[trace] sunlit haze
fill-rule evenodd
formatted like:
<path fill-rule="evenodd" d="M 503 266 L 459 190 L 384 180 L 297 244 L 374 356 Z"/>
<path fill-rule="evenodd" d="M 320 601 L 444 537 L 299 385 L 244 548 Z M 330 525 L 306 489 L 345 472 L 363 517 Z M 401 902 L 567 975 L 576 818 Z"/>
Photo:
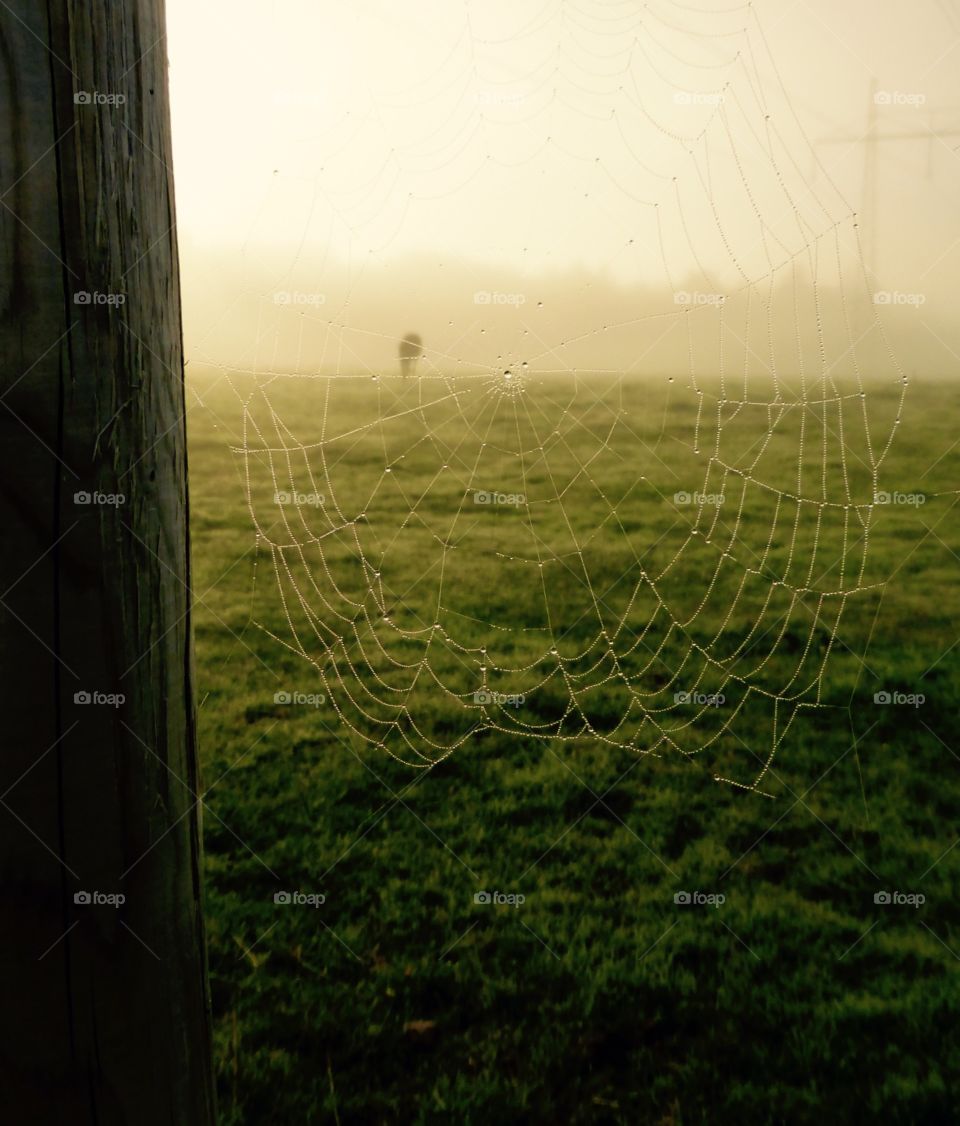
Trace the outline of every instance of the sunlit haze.
<path fill-rule="evenodd" d="M 747 348 L 736 294 L 776 292 L 767 310 L 776 332 L 793 332 L 793 287 L 821 286 L 828 307 L 844 295 L 862 325 L 889 293 L 882 315 L 907 366 L 940 373 L 960 350 L 960 335 L 949 325 L 957 263 L 960 116 L 949 37 L 960 17 L 931 0 L 918 6 L 828 3 L 735 5 L 510 3 L 264 3 L 172 0 L 168 7 L 176 182 L 188 359 L 260 370 L 360 373 L 392 362 L 397 334 L 416 326 L 424 334 L 429 369 L 482 369 L 529 358 L 543 368 L 686 369 L 687 333 L 673 333 L 686 293 L 706 305 L 723 295 L 730 328 Z M 696 335 L 717 310 L 706 308 L 692 317 Z"/>

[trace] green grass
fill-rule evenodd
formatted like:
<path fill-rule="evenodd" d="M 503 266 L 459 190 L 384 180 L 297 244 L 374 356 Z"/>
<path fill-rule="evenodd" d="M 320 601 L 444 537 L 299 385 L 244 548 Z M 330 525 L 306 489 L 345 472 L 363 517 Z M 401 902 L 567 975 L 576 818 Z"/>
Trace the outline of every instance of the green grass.
<path fill-rule="evenodd" d="M 960 1006 L 955 813 L 960 786 L 952 744 L 960 657 L 951 620 L 960 538 L 953 512 L 959 403 L 947 385 L 912 386 L 879 488 L 929 496 L 925 505 L 875 508 L 864 572 L 860 532 L 849 537 L 842 583 L 843 509 L 829 509 L 818 528 L 804 505 L 792 557 L 786 531 L 766 547 L 777 496 L 752 487 L 730 539 L 743 479 L 703 477 L 718 425 L 715 387 L 698 421 L 697 396 L 677 383 L 618 385 L 612 378 L 532 380 L 522 405 L 475 390 L 455 404 L 444 382 L 278 380 L 268 389 L 279 430 L 249 377 L 212 372 L 191 377 L 190 440 L 196 634 L 210 957 L 223 1123 L 750 1123 L 950 1120 L 960 1070 L 954 1028 Z M 780 588 L 750 640 L 772 573 L 792 588 L 865 588 L 847 600 L 816 706 L 798 710 L 757 793 L 714 781 L 717 774 L 750 784 L 773 747 L 773 700 L 756 690 L 727 727 L 731 704 L 692 715 L 671 705 L 675 690 L 712 690 L 710 662 L 701 682 L 672 678 L 692 639 L 753 685 L 776 693 L 795 669 L 809 704 L 832 629 L 808 595 L 795 607 Z M 870 493 L 861 404 L 845 400 L 846 470 L 831 436 L 824 494 L 822 426 L 838 431 L 835 406 L 788 410 L 752 472 L 781 491 L 796 490 L 801 416 L 805 414 L 802 495 L 864 503 Z M 672 504 L 677 489 L 728 493 L 720 522 L 705 508 L 699 535 L 657 586 L 682 629 L 672 628 L 638 576 L 659 574 L 689 538 L 697 513 Z M 769 424 L 766 411 L 725 409 L 721 453 L 731 466 L 748 467 Z M 310 544 L 280 586 L 253 532 L 244 467 L 251 469 L 250 504 L 269 539 Z M 866 399 L 871 432 L 886 439 L 900 391 L 877 386 Z M 472 706 L 485 660 L 490 688 L 527 695 L 522 709 Z M 275 488 L 308 490 L 307 465 L 326 504 L 294 510 L 271 504 Z M 238 456 L 231 446 L 265 444 L 242 421 L 243 398 L 269 447 L 313 445 L 309 453 Z M 526 509 L 473 505 L 472 488 L 526 493 Z M 395 759 L 434 756 L 486 721 L 434 770 L 414 770 Z M 880 689 L 925 694 L 922 708 L 873 704 Z M 325 894 L 322 907 L 273 904 L 281 888 Z M 721 906 L 675 906 L 677 890 L 723 893 Z M 325 694 L 321 707 L 275 705 L 278 690 Z M 874 905 L 877 890 L 925 894 L 923 906 Z M 480 888 L 524 895 L 521 906 L 474 904 Z M 656 728 L 629 704 L 628 680 L 660 719 Z M 612 637 L 621 678 L 594 688 L 611 670 L 600 630 Z M 517 734 L 521 724 L 549 724 L 553 739 Z M 563 669 L 584 689 L 572 714 Z M 428 667 L 407 695 L 411 671 L 426 653 Z M 703 602 L 721 550 L 731 554 Z M 737 594 L 746 567 L 762 571 Z M 307 590 L 311 617 L 291 596 Z M 330 658 L 323 640 L 346 639 Z M 409 698 L 411 717 L 388 705 Z"/>

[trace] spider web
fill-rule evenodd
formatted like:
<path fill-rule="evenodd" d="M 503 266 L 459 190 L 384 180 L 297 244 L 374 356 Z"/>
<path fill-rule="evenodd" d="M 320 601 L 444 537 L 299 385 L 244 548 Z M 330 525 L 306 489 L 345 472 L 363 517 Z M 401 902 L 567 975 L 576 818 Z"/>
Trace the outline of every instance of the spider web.
<path fill-rule="evenodd" d="M 310 664 L 310 683 L 343 730 L 414 768 L 430 768 L 485 731 L 512 739 L 593 740 L 641 755 L 682 755 L 706 764 L 717 781 L 758 792 L 798 713 L 824 706 L 825 674 L 849 602 L 870 590 L 868 547 L 879 469 L 893 439 L 907 382 L 884 337 L 861 253 L 857 220 L 806 139 L 753 8 L 551 2 L 467 7 L 447 57 L 405 88 L 372 95 L 364 113 L 349 112 L 300 148 L 303 234 L 280 283 L 337 272 L 304 249 L 321 200 L 336 244 L 354 258 L 348 288 L 320 308 L 262 293 L 252 362 L 227 374 L 243 405 L 243 441 L 237 448 L 258 549 L 258 599 L 268 565 L 285 631 L 262 619 L 259 627 Z M 659 274 L 659 283 L 621 281 L 622 303 L 579 274 L 565 309 L 580 313 L 550 320 L 550 281 L 528 269 L 517 292 L 499 291 L 481 263 L 467 320 L 461 293 L 451 294 L 449 332 L 428 334 L 413 378 L 398 376 L 396 334 L 355 313 L 365 283 L 404 231 L 409 209 L 427 198 L 451 206 L 493 169 L 504 186 L 516 168 L 533 166 L 605 230 L 620 230 L 623 253 Z M 531 59 L 524 42 L 542 43 L 547 29 L 550 49 Z M 540 229 L 532 207 L 515 226 Z M 423 107 L 443 110 L 423 129 Z"/>

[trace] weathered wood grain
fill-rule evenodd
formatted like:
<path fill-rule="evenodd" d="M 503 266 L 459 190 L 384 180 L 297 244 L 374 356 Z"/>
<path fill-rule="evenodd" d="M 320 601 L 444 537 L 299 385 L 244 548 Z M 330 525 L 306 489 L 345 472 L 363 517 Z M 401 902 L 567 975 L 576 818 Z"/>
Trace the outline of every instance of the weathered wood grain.
<path fill-rule="evenodd" d="M 110 4 L 10 0 L 0 8 L 0 649 L 0 886 L 4 900 L 0 958 L 4 1002 L 0 1028 L 0 1119 L 10 1123 L 205 1124 L 214 1121 L 200 860 L 201 851 L 192 685 L 189 551 L 182 353 L 162 0 L 111 0 Z M 75 903 L 77 892 L 125 895 L 120 906 Z M 121 705 L 76 703 L 79 692 L 124 695 Z M 78 492 L 124 495 L 123 504 L 76 503 Z M 123 296 L 123 303 L 77 303 L 77 293 Z M 123 95 L 122 105 L 98 101 L 96 95 Z"/>

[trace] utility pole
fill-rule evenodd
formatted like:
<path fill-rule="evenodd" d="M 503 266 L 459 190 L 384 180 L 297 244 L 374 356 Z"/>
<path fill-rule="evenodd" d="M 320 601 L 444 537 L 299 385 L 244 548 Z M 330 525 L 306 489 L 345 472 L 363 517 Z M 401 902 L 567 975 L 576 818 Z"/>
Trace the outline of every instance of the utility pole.
<path fill-rule="evenodd" d="M 878 86 L 875 77 L 870 84 L 866 132 L 862 135 L 830 135 L 816 139 L 818 144 L 863 144 L 863 164 L 861 198 L 861 226 L 866 266 L 872 277 L 876 278 L 877 247 L 879 168 L 879 147 L 881 142 L 926 140 L 928 144 L 928 177 L 931 173 L 933 143 L 948 138 L 960 138 L 960 126 L 950 126 L 946 128 L 897 129 L 880 133 L 878 126 Z"/>
<path fill-rule="evenodd" d="M 49 1126 L 212 1126 L 214 1107 L 201 883 L 201 851 L 194 713 L 183 373 L 163 1 L 7 0 L 0 8 L 0 232 L 4 268 L 0 277 L 0 702 L 0 882 L 4 898 L 0 954 L 0 1121 Z"/>

